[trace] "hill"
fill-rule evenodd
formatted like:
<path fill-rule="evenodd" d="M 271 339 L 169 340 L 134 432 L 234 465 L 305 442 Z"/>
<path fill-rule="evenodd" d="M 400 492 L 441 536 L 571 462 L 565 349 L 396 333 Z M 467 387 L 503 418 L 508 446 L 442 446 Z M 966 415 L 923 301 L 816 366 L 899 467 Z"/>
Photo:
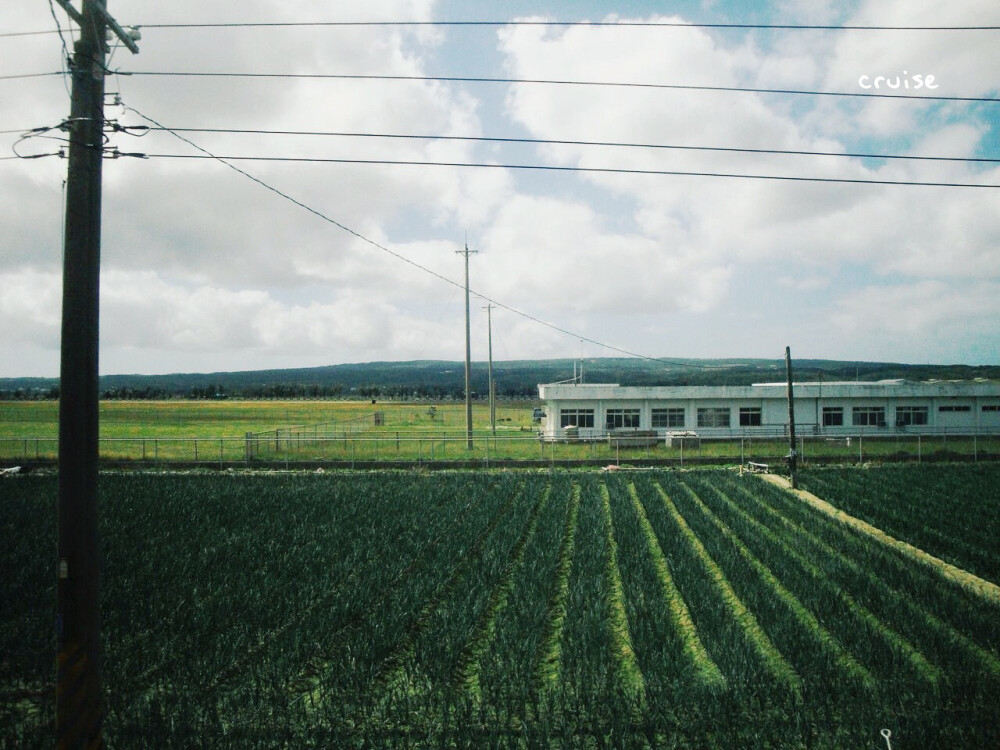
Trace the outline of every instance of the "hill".
<path fill-rule="evenodd" d="M 464 363 L 455 361 L 421 360 L 402 362 L 377 362 L 290 369 L 156 375 L 108 375 L 100 377 L 99 386 L 103 398 L 312 398 L 418 398 L 439 399 L 464 397 Z M 785 374 L 784 360 L 730 359 L 643 360 L 635 358 L 599 358 L 576 361 L 568 359 L 495 361 L 494 374 L 499 398 L 535 398 L 538 384 L 570 379 L 581 366 L 585 382 L 604 382 L 631 385 L 741 385 L 784 380 Z M 915 380 L 968 380 L 979 378 L 1000 380 L 1000 366 L 926 365 L 818 360 L 796 360 L 794 364 L 796 381 L 833 380 L 873 381 L 892 378 Z M 58 398 L 58 378 L 4 378 L 0 380 L 0 399 Z M 473 362 L 471 376 L 473 393 L 486 394 L 488 389 L 488 363 Z"/>

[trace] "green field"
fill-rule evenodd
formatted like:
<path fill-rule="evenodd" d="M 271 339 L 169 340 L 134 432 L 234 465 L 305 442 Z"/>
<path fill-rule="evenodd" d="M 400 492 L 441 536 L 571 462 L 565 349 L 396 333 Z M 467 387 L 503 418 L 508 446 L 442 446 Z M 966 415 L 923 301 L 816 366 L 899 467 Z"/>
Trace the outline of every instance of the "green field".
<path fill-rule="evenodd" d="M 100 434 L 104 437 L 243 437 L 245 433 L 319 424 L 338 425 L 348 430 L 374 426 L 373 414 L 378 411 L 384 415 L 383 427 L 395 429 L 416 429 L 455 430 L 465 428 L 465 405 L 459 402 L 426 403 L 310 400 L 266 400 L 254 401 L 232 400 L 208 400 L 120 401 L 100 401 Z M 53 437 L 58 436 L 58 401 L 0 401 L 0 437 L 40 436 Z M 532 402 L 505 402 L 498 405 L 497 420 L 501 430 L 531 427 Z M 478 430 L 489 430 L 488 406 L 476 403 L 474 411 L 474 427 Z"/>
<path fill-rule="evenodd" d="M 883 748 L 881 729 L 889 729 L 895 748 L 1000 747 L 1000 602 L 904 555 L 892 544 L 856 532 L 757 477 L 729 471 L 620 471 L 616 472 L 397 472 L 104 475 L 101 480 L 106 736 L 109 747 L 676 747 Z M 30 476 L 0 480 L 0 526 L 3 530 L 0 636 L 0 743 L 5 747 L 49 747 L 53 731 L 55 478 Z M 900 487 L 923 510 L 898 538 L 939 531 L 997 565 L 997 548 L 980 529 L 994 523 L 1000 504 L 1000 467 L 941 466 L 910 475 L 867 469 L 862 480 Z M 860 472 L 816 472 L 815 479 L 830 496 L 853 483 Z"/>
<path fill-rule="evenodd" d="M 817 494 L 845 511 L 882 529 L 896 538 L 906 541 L 950 563 L 1000 585 L 1000 505 L 997 501 L 996 469 L 981 465 L 951 466 L 945 471 L 933 466 L 906 466 L 880 467 L 872 472 L 839 468 L 808 472 L 799 477 L 800 486 Z"/>
<path fill-rule="evenodd" d="M 538 438 L 539 425 L 532 420 L 533 402 L 499 402 L 495 432 L 491 430 L 487 403 L 473 404 L 473 448 L 468 448 L 464 403 L 451 401 L 431 403 L 305 400 L 277 401 L 206 400 L 198 401 L 167 400 L 163 401 L 103 401 L 100 405 L 100 456 L 111 462 L 183 462 L 223 467 L 252 463 L 283 466 L 303 462 L 414 462 L 461 461 L 486 466 L 496 460 L 560 462 L 629 463 L 658 460 L 680 463 L 707 460 L 780 462 L 789 449 L 786 437 L 740 437 L 702 441 L 695 447 L 669 447 L 663 443 L 639 448 L 618 448 L 605 441 L 541 442 Z M 912 461 L 962 457 L 972 459 L 1000 457 L 1000 436 L 855 437 L 849 442 L 809 436 L 799 440 L 801 459 L 850 463 L 887 459 Z M 53 460 L 58 456 L 58 403 L 0 401 L 0 465 Z"/>

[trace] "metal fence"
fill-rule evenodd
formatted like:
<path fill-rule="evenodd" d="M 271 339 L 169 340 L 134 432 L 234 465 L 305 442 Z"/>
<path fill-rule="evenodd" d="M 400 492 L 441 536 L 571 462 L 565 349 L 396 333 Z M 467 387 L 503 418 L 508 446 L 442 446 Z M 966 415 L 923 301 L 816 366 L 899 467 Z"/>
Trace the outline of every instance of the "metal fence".
<path fill-rule="evenodd" d="M 102 462 L 126 464 L 190 464 L 207 466 L 320 464 L 476 462 L 485 465 L 504 462 L 543 462 L 630 463 L 646 461 L 683 465 L 704 462 L 780 462 L 789 450 L 787 440 L 780 437 L 735 436 L 723 439 L 679 440 L 670 445 L 662 440 L 638 446 L 615 440 L 541 440 L 537 434 L 514 430 L 494 435 L 488 431 L 473 433 L 471 449 L 466 431 L 380 431 L 344 430 L 337 432 L 283 428 L 265 433 L 248 433 L 241 437 L 104 437 L 98 442 Z M 1000 458 L 1000 435 L 944 432 L 937 434 L 879 437 L 861 434 L 839 438 L 809 436 L 799 437 L 797 450 L 800 463 L 821 462 L 849 463 L 884 460 L 975 460 Z M 57 437 L 0 437 L 0 461 L 5 464 L 53 462 L 59 453 Z"/>

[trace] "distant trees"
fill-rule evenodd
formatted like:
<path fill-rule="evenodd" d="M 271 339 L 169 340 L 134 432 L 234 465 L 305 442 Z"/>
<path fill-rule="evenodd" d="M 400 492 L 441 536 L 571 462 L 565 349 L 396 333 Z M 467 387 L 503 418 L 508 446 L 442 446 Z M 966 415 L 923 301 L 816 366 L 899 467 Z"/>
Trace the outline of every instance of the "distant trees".
<path fill-rule="evenodd" d="M 334 398 L 343 397 L 344 387 L 339 384 L 300 383 L 270 383 L 268 384 L 257 384 L 235 385 L 217 392 L 226 393 L 230 396 L 239 398 L 260 399 L 311 399 Z"/>
<path fill-rule="evenodd" d="M 205 374 L 137 375 L 101 376 L 101 399 L 142 400 L 180 398 L 206 400 L 221 398 L 266 399 L 342 399 L 408 401 L 455 401 L 464 400 L 464 380 L 459 362 L 429 362 L 375 363 L 286 370 L 269 370 Z M 585 382 L 630 385 L 748 385 L 758 382 L 781 382 L 785 376 L 782 360 L 693 360 L 689 362 L 651 362 L 634 358 L 597 358 L 584 361 Z M 1000 380 L 1000 366 L 951 366 L 800 360 L 795 364 L 797 381 L 838 380 L 872 381 L 887 378 L 905 378 L 910 380 L 987 378 Z M 544 360 L 501 363 L 495 369 L 497 397 L 504 399 L 537 399 L 537 384 L 564 380 L 574 372 L 573 360 Z M 0 401 L 54 400 L 60 398 L 57 378 L 8 378 L 0 380 Z M 473 398 L 482 401 L 488 393 L 486 363 L 475 362 L 471 371 Z"/>
<path fill-rule="evenodd" d="M 170 392 L 165 389 L 157 387 L 148 386 L 140 388 L 135 388 L 125 387 L 104 389 L 99 396 L 103 400 L 158 400 L 170 398 L 171 396 Z"/>
<path fill-rule="evenodd" d="M 58 400 L 60 391 L 58 386 L 50 387 L 25 388 L 5 389 L 0 389 L 0 401 L 29 401 Z"/>

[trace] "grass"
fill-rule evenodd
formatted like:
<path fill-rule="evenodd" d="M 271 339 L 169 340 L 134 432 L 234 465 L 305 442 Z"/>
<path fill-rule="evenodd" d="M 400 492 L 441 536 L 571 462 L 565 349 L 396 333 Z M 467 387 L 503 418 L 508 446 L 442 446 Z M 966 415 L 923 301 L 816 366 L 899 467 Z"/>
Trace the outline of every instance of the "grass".
<path fill-rule="evenodd" d="M 488 404 L 479 401 L 473 405 L 473 449 L 467 447 L 464 402 L 431 403 L 307 400 L 269 401 L 230 400 L 218 401 L 167 400 L 163 401 L 101 401 L 100 408 L 101 457 L 130 461 L 242 462 L 247 458 L 246 433 L 269 433 L 250 446 L 256 459 L 268 461 L 378 460 L 425 461 L 452 460 L 581 460 L 625 464 L 650 460 L 688 461 L 719 460 L 738 462 L 757 460 L 780 464 L 789 447 L 783 439 L 755 438 L 702 441 L 698 448 L 670 448 L 663 444 L 641 448 L 613 448 L 605 441 L 573 443 L 541 443 L 537 437 L 539 425 L 531 420 L 536 401 L 498 402 L 496 433 L 490 429 Z M 804 463 L 818 456 L 846 463 L 889 458 L 922 459 L 943 453 L 968 456 L 1000 453 L 1000 437 L 925 437 L 855 439 L 851 444 L 806 440 L 800 454 Z M 0 402 L 0 460 L 19 461 L 56 458 L 58 447 L 58 402 Z"/>
<path fill-rule="evenodd" d="M 408 429 L 461 430 L 465 428 L 465 405 L 457 402 L 435 403 L 372 403 L 365 401 L 329 401 L 323 400 L 253 401 L 235 400 L 213 401 L 166 400 L 162 401 L 100 401 L 100 433 L 102 437 L 243 437 L 246 432 L 259 432 L 295 426 L 334 423 L 346 429 L 374 428 L 374 413 L 383 412 L 385 430 Z M 58 433 L 58 402 L 50 401 L 24 402 L 0 400 L 0 437 L 56 437 Z M 531 427 L 531 403 L 516 402 L 497 406 L 498 432 Z M 489 429 L 488 406 L 477 404 L 473 411 L 475 430 Z"/>

